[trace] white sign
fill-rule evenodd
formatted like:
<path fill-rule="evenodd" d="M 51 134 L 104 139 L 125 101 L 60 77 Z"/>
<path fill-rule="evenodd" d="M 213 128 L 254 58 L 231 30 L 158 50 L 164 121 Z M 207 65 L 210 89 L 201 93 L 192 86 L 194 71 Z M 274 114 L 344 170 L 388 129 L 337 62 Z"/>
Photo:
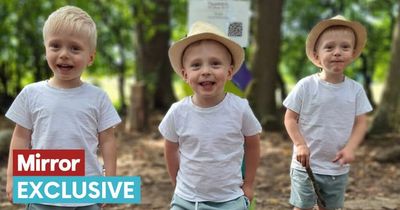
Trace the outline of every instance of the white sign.
<path fill-rule="evenodd" d="M 189 0 L 188 7 L 189 14 L 188 21 L 188 29 L 195 22 L 201 20 L 215 25 L 223 31 L 226 35 L 239 44 L 243 47 L 247 47 L 249 38 L 249 22 L 251 13 L 250 6 L 250 0 Z"/>

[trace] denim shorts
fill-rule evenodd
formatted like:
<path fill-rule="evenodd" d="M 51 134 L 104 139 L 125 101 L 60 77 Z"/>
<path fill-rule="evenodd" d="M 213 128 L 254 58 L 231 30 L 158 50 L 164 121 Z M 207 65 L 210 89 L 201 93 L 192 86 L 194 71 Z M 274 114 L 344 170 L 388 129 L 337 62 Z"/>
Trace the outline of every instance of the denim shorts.
<path fill-rule="evenodd" d="M 326 204 L 326 209 L 334 209 L 343 208 L 344 200 L 344 196 L 348 179 L 348 174 L 338 175 L 334 176 L 330 175 L 324 175 L 314 174 L 315 179 L 320 189 L 320 193 L 322 197 Z M 317 203 L 317 197 L 314 190 L 312 183 L 306 172 L 295 169 L 291 169 L 290 178 L 291 176 L 291 187 L 290 204 L 298 208 L 306 209 L 314 207 Z"/>
<path fill-rule="evenodd" d="M 243 196 L 241 196 L 235 199 L 229 201 L 223 202 L 211 202 L 207 201 L 203 202 L 193 202 L 185 200 L 174 194 L 173 198 L 171 202 L 171 206 L 170 210 L 228 210 L 226 209 L 233 210 L 247 210 L 250 204 L 250 203 L 247 197 Z"/>

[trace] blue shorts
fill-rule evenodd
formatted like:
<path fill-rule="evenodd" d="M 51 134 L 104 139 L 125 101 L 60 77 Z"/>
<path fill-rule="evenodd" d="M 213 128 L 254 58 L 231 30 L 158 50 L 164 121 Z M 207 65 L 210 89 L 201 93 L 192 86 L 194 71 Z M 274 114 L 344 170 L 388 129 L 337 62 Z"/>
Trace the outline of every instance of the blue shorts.
<path fill-rule="evenodd" d="M 315 179 L 320 189 L 320 193 L 326 204 L 326 209 L 334 209 L 343 208 L 344 200 L 344 196 L 348 179 L 348 174 L 339 175 L 335 176 L 329 175 L 324 175 L 314 174 Z M 312 183 L 306 172 L 295 169 L 291 169 L 290 178 L 291 176 L 291 193 L 289 203 L 298 208 L 305 209 L 313 208 L 317 203 L 317 197 L 314 190 Z"/>
<path fill-rule="evenodd" d="M 173 198 L 171 202 L 171 206 L 170 210 L 228 210 L 226 209 L 233 210 L 247 210 L 250 204 L 248 198 L 244 196 L 241 196 L 235 199 L 229 201 L 223 202 L 211 202 L 207 201 L 203 202 L 193 202 L 185 200 L 174 194 Z"/>

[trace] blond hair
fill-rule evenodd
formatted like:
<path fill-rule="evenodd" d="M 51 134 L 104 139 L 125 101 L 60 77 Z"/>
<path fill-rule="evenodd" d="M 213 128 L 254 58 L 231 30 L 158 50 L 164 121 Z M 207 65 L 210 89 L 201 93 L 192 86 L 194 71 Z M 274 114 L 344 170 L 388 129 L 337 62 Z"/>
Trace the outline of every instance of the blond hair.
<path fill-rule="evenodd" d="M 73 6 L 65 6 L 58 9 L 51 14 L 50 14 L 48 18 L 45 22 L 43 29 L 43 38 L 46 42 L 46 35 L 53 33 L 66 33 L 70 32 L 75 33 L 81 33 L 86 34 L 89 40 L 90 49 L 93 51 L 96 49 L 97 41 L 97 32 L 95 23 L 88 13 L 81 9 L 77 7 Z"/>

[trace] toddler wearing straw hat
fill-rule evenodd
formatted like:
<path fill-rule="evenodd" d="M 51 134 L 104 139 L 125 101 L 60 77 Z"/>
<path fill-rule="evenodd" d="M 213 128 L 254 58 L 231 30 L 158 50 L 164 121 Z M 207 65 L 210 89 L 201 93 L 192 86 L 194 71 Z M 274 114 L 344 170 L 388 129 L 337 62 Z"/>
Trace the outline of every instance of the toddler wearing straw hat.
<path fill-rule="evenodd" d="M 306 168 L 310 167 L 314 173 L 315 180 L 319 188 L 319 193 L 327 206 L 318 205 L 318 209 L 335 209 L 342 208 L 344 203 L 344 196 L 350 167 L 349 165 L 355 158 L 355 150 L 362 141 L 367 129 L 367 118 L 366 113 L 373 110 L 363 89 L 359 83 L 345 76 L 344 72 L 347 66 L 353 62 L 361 53 L 366 43 L 366 30 L 360 23 L 348 20 L 339 15 L 320 22 L 311 29 L 306 41 L 306 54 L 310 61 L 321 70 L 317 73 L 306 77 L 300 80 L 282 104 L 287 108 L 284 121 L 286 129 L 293 143 L 293 154 L 291 164 L 291 191 L 290 202 L 296 209 L 312 209 L 316 203 L 317 197 L 310 180 L 306 172 Z"/>
<path fill-rule="evenodd" d="M 193 24 L 187 36 L 172 45 L 168 51 L 171 64 L 174 70 L 193 89 L 193 94 L 173 104 L 159 125 L 160 132 L 165 139 L 165 156 L 169 175 L 175 188 L 174 194 L 171 204 L 171 209 L 178 209 L 243 210 L 248 208 L 249 202 L 253 196 L 253 185 L 260 154 L 260 135 L 262 128 L 252 111 L 247 100 L 230 93 L 224 92 L 224 86 L 240 68 L 244 58 L 244 52 L 240 45 L 231 40 L 213 25 L 200 21 Z M 241 167 L 244 157 L 246 166 L 244 178 L 242 178 Z"/>

